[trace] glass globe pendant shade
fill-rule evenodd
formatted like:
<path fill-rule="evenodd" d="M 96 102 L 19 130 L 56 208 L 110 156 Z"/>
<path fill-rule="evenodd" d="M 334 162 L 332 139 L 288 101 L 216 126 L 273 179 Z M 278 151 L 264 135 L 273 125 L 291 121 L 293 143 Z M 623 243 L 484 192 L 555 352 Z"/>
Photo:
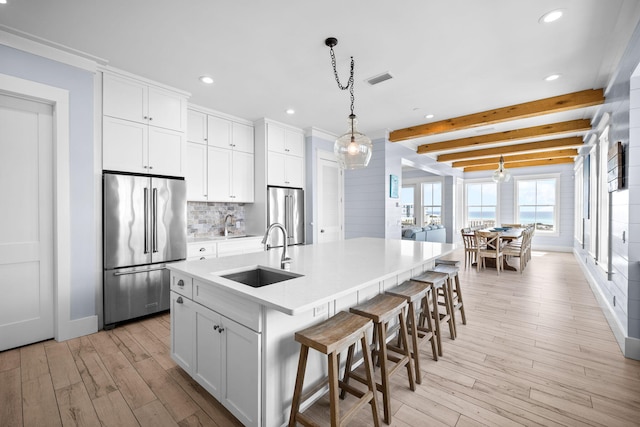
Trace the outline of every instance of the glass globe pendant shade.
<path fill-rule="evenodd" d="M 365 168 L 368 164 L 372 155 L 372 142 L 367 136 L 360 132 L 356 129 L 357 121 L 355 115 L 349 115 L 349 131 L 337 138 L 334 145 L 334 153 L 341 168 L 344 169 L 358 169 Z"/>
<path fill-rule="evenodd" d="M 494 182 L 507 182 L 511 179 L 511 174 L 508 170 L 504 168 L 504 160 L 502 155 L 499 162 L 499 167 L 498 169 L 494 171 L 492 178 Z"/>

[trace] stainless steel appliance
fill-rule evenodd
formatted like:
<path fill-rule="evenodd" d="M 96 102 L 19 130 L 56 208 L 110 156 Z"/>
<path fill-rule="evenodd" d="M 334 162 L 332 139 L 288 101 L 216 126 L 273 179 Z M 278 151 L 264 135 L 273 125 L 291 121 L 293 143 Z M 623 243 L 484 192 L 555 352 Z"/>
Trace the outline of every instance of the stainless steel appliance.
<path fill-rule="evenodd" d="M 304 244 L 304 193 L 302 189 L 269 186 L 268 191 L 267 220 L 267 227 L 274 223 L 279 223 L 284 225 L 287 231 L 288 239 L 288 245 Z M 268 248 L 283 246 L 283 238 L 282 233 L 272 233 L 267 243 Z"/>
<path fill-rule="evenodd" d="M 104 294 L 104 326 L 108 329 L 118 322 L 169 309 L 169 297 L 170 285 L 169 272 L 164 268 L 166 263 L 186 259 L 186 235 L 187 219 L 186 188 L 184 179 L 106 172 L 103 175 L 103 192 Z"/>

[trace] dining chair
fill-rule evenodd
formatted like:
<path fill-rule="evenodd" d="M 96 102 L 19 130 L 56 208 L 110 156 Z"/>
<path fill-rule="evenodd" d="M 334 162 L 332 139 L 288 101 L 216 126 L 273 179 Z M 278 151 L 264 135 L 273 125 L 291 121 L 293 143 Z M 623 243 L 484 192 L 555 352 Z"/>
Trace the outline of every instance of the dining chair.
<path fill-rule="evenodd" d="M 476 238 L 474 232 L 469 228 L 462 228 L 461 233 L 465 250 L 465 270 L 468 264 L 472 265 L 475 260 L 476 256 L 477 249 Z"/>
<path fill-rule="evenodd" d="M 508 243 L 503 248 L 503 256 L 508 257 L 515 257 L 519 258 L 520 268 L 521 275 L 529 259 L 528 254 L 530 250 L 530 243 L 531 233 L 529 229 L 524 229 L 521 240 Z"/>
<path fill-rule="evenodd" d="M 481 265 L 484 269 L 486 266 L 485 258 L 491 258 L 495 259 L 496 265 L 496 269 L 498 276 L 503 266 L 503 254 L 502 249 L 503 243 L 500 237 L 500 233 L 487 231 L 477 230 L 475 233 L 477 249 L 476 254 L 477 270 L 479 273 Z"/>

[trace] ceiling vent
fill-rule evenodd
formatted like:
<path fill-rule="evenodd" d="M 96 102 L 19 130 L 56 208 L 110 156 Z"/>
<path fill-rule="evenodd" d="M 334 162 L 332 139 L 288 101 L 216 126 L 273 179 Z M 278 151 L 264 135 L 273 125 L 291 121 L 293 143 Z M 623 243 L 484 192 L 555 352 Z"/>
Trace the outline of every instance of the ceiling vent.
<path fill-rule="evenodd" d="M 371 85 L 375 85 L 391 79 L 394 77 L 388 72 L 384 72 L 384 73 L 377 75 L 367 79 L 366 82 L 370 84 Z"/>

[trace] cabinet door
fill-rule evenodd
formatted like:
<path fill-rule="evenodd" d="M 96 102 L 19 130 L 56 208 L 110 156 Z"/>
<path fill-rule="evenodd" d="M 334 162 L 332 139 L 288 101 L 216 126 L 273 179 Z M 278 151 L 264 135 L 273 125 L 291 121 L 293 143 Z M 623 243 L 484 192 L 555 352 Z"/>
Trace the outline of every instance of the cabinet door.
<path fill-rule="evenodd" d="M 185 171 L 185 176 L 187 192 L 187 200 L 192 201 L 207 201 L 207 146 L 191 142 L 188 142 L 186 146 Z"/>
<path fill-rule="evenodd" d="M 285 130 L 285 147 L 284 145 L 285 153 L 287 154 L 299 157 L 304 157 L 304 134 L 295 131 Z"/>
<path fill-rule="evenodd" d="M 222 317 L 223 324 L 222 369 L 224 374 L 221 401 L 245 426 L 258 426 L 261 412 L 260 398 L 261 390 L 261 335 L 225 317 Z"/>
<path fill-rule="evenodd" d="M 218 400 L 221 400 L 222 391 L 221 388 L 223 367 L 221 361 L 222 349 L 222 341 L 226 332 L 219 314 L 202 306 L 196 304 L 195 321 L 195 351 L 193 365 L 193 378 Z"/>
<path fill-rule="evenodd" d="M 184 134 L 180 132 L 150 126 L 148 131 L 149 157 L 149 164 L 148 169 L 154 174 L 176 176 L 183 176 L 183 167 L 182 169 L 184 144 L 183 143 Z"/>
<path fill-rule="evenodd" d="M 231 138 L 232 134 L 232 122 L 228 120 L 213 116 L 208 116 L 207 123 L 208 121 L 208 144 L 211 146 L 227 149 L 232 149 L 232 144 Z"/>
<path fill-rule="evenodd" d="M 185 131 L 185 124 L 186 116 L 184 113 L 186 109 L 186 99 L 180 95 L 151 86 L 148 89 L 148 111 L 149 125 L 180 131 Z"/>
<path fill-rule="evenodd" d="M 271 151 L 268 151 L 267 156 L 267 185 L 278 186 L 286 186 L 285 179 L 285 161 L 286 155 Z"/>
<path fill-rule="evenodd" d="M 285 185 L 293 187 L 304 187 L 304 159 L 299 157 L 291 156 L 287 155 L 285 158 Z"/>
<path fill-rule="evenodd" d="M 103 116 L 103 169 L 108 170 L 144 173 L 148 173 L 148 126 L 144 124 Z"/>
<path fill-rule="evenodd" d="M 148 87 L 145 85 L 130 79 L 125 78 L 108 74 L 103 74 L 103 114 L 108 116 L 120 118 L 140 123 L 147 123 L 147 95 Z"/>
<path fill-rule="evenodd" d="M 232 199 L 236 202 L 245 202 L 252 203 L 254 200 L 254 154 L 235 151 L 233 153 L 233 157 L 231 181 L 232 193 L 231 192 Z"/>
<path fill-rule="evenodd" d="M 232 150 L 224 149 L 208 146 L 208 180 L 208 197 L 209 201 L 218 201 L 223 202 L 234 201 L 231 197 L 231 185 L 230 180 L 231 174 L 232 154 Z"/>
<path fill-rule="evenodd" d="M 187 372 L 191 374 L 194 356 L 195 347 L 194 342 L 195 316 L 194 308 L 198 305 L 189 299 L 178 294 L 172 291 L 170 294 L 171 335 L 171 355 L 173 360 Z"/>
<path fill-rule="evenodd" d="M 234 150 L 249 153 L 254 153 L 254 130 L 252 126 L 234 122 L 232 125 L 232 142 Z"/>
<path fill-rule="evenodd" d="M 203 113 L 196 111 L 192 110 L 188 110 L 187 119 L 187 141 L 202 144 L 207 144 L 207 115 Z"/>
<path fill-rule="evenodd" d="M 285 129 L 271 123 L 267 123 L 267 149 L 270 151 L 274 151 L 280 153 L 285 153 Z"/>

